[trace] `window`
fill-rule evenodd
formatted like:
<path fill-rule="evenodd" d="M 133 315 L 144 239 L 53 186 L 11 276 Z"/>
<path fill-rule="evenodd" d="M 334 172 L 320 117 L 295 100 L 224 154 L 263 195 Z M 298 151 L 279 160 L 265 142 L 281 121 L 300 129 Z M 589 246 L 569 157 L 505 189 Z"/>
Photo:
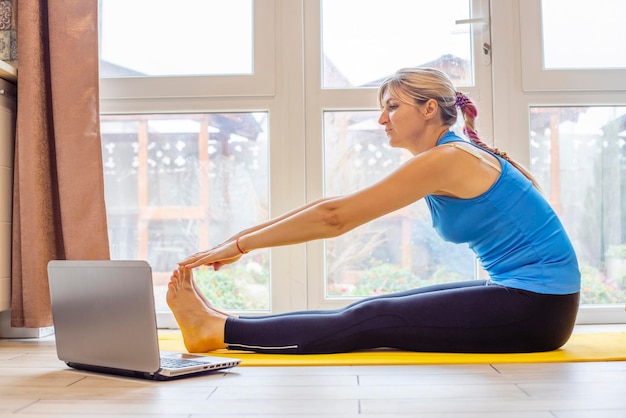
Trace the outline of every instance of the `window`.
<path fill-rule="evenodd" d="M 179 0 L 175 2 L 168 0 L 101 0 L 101 17 L 102 21 L 100 49 L 101 59 L 101 77 L 128 76 L 132 77 L 151 76 L 253 74 L 253 29 L 252 0 Z"/>
<path fill-rule="evenodd" d="M 625 144 L 626 90 L 626 60 L 618 41 L 623 28 L 616 21 L 625 12 L 623 3 L 609 0 L 591 1 L 531 0 L 519 3 L 519 17 L 515 17 L 514 11 L 498 2 L 492 2 L 493 33 L 504 44 L 521 43 L 521 51 L 509 50 L 494 55 L 494 67 L 499 68 L 494 77 L 494 131 L 497 145 L 517 157 L 535 174 L 552 206 L 559 215 L 576 249 L 582 274 L 581 308 L 578 315 L 578 323 L 623 322 L 623 304 L 626 300 L 624 277 L 626 273 L 622 262 L 626 239 L 624 225 Z M 512 19 L 518 22 L 511 26 Z"/>
<path fill-rule="evenodd" d="M 274 0 L 237 0 L 229 2 L 210 0 L 183 0 L 175 3 L 159 0 L 100 0 L 100 18 L 101 126 L 107 212 L 112 259 L 146 259 L 152 267 L 156 307 L 160 326 L 176 326 L 164 300 L 169 278 L 178 261 L 194 252 L 217 245 L 245 227 L 267 220 L 270 215 L 270 187 L 271 109 L 276 109 L 272 96 L 274 92 Z M 270 312 L 272 299 L 271 252 L 267 249 L 244 256 L 240 262 L 216 272 L 201 267 L 194 272 L 199 286 L 221 309 L 249 312 Z"/>
<path fill-rule="evenodd" d="M 626 3 L 618 0 L 599 0 L 595 1 L 581 0 L 572 1 L 564 0 L 527 0 L 519 3 L 521 38 L 522 78 L 524 91 L 605 91 L 626 90 L 626 79 L 622 76 L 626 65 L 626 53 L 618 40 L 623 39 L 626 34 L 626 30 L 620 19 L 626 12 Z"/>
<path fill-rule="evenodd" d="M 323 0 L 322 4 L 322 19 L 323 88 L 375 87 L 382 79 L 400 68 L 418 65 L 444 65 L 459 87 L 473 85 L 473 62 L 470 27 L 466 26 L 456 26 L 455 20 L 467 19 L 471 13 L 469 0 L 458 0 L 442 2 L 431 2 L 420 0 L 389 0 L 385 1 L 341 0 Z M 386 15 L 387 11 L 392 11 L 382 20 L 381 13 Z"/>
<path fill-rule="evenodd" d="M 157 310 L 167 310 L 164 297 L 171 272 L 179 261 L 200 249 L 213 247 L 245 227 L 268 220 L 267 113 L 229 113 L 103 116 L 101 124 L 106 198 L 111 254 L 112 259 L 146 259 L 152 267 Z M 266 250 L 252 253 L 239 263 L 216 272 L 201 268 L 196 274 L 198 285 L 221 309 L 269 311 L 269 258 Z"/>
<path fill-rule="evenodd" d="M 532 106 L 530 110 L 530 120 L 531 170 L 545 188 L 544 192 L 566 226 L 575 247 L 583 276 L 581 305 L 621 303 L 626 300 L 626 106 L 550 107 Z"/>
<path fill-rule="evenodd" d="M 449 73 L 460 90 L 471 96 L 479 107 L 478 131 L 482 139 L 503 149 L 532 170 L 556 208 L 576 246 L 590 289 L 579 317 L 583 321 L 616 321 L 621 295 L 617 289 L 624 243 L 624 127 L 626 79 L 618 45 L 603 42 L 604 53 L 611 61 L 594 60 L 595 67 L 549 58 L 563 47 L 549 32 L 555 21 L 546 7 L 561 7 L 556 0 L 501 1 L 457 0 L 442 3 L 417 0 L 278 0 L 194 1 L 101 0 L 101 109 L 107 207 L 113 257 L 148 259 L 154 270 L 159 326 L 176 326 L 164 300 L 165 283 L 179 258 L 222 241 L 246 226 L 277 216 L 320 197 L 349 192 L 378 180 L 409 157 L 403 151 L 390 148 L 377 120 L 376 88 L 382 79 L 402 66 L 436 66 Z M 425 206 L 419 202 L 337 238 L 252 252 L 226 271 L 196 270 L 203 290 L 216 305 L 234 312 L 248 314 L 339 307 L 359 297 L 432 283 L 481 277 L 473 256 L 466 247 L 444 243 L 434 232 Z M 135 55 L 163 61 L 192 60 L 177 69 L 165 64 L 149 70 L 115 58 L 106 40 L 112 28 L 127 37 L 156 30 L 175 40 L 175 52 L 163 42 L 159 51 L 151 50 L 154 36 L 133 47 Z M 203 7 L 216 7 L 203 22 L 220 21 L 238 29 L 236 36 L 214 36 L 199 22 L 174 31 L 170 20 L 196 19 Z M 621 3 L 599 0 L 589 12 L 612 17 Z M 149 8 L 153 17 L 129 18 L 137 11 Z M 606 308 L 601 315 L 587 316 L 585 307 Z M 168 20 L 158 18 L 156 7 L 167 11 Z M 184 56 L 186 47 L 201 53 Z M 228 53 L 218 49 L 231 41 Z"/>
<path fill-rule="evenodd" d="M 183 0 L 175 2 L 163 0 L 100 0 L 100 72 L 101 100 L 106 104 L 118 100 L 134 100 L 148 98 L 166 99 L 248 96 L 271 96 L 275 93 L 274 74 L 274 0 L 236 0 L 225 2 L 217 0 Z"/>
<path fill-rule="evenodd" d="M 439 68 L 448 74 L 459 88 L 474 97 L 484 110 L 479 130 L 485 141 L 491 142 L 490 97 L 490 62 L 485 57 L 485 46 L 489 46 L 488 15 L 486 2 L 465 0 L 442 3 L 410 0 L 381 1 L 324 0 L 305 4 L 305 27 L 310 28 L 305 39 L 305 56 L 307 72 L 307 191 L 312 197 L 329 196 L 351 192 L 375 182 L 399 166 L 409 155 L 404 151 L 390 148 L 384 131 L 377 122 L 379 115 L 376 99 L 376 89 L 382 80 L 402 67 L 419 65 Z M 417 286 L 478 278 L 475 257 L 468 247 L 445 243 L 435 234 L 425 202 L 417 203 L 362 226 L 340 237 L 307 244 L 309 307 L 337 307 L 351 299 L 409 289 Z"/>
<path fill-rule="evenodd" d="M 622 23 L 623 17 L 626 12 L 626 5 L 620 0 L 575 1 L 559 0 L 541 0 L 541 7 L 543 42 L 543 60 L 545 69 L 597 69 L 626 68 L 626 49 L 618 47 L 615 41 L 621 39 L 626 39 L 626 28 Z"/>
<path fill-rule="evenodd" d="M 400 67 L 418 64 L 440 66 L 472 95 L 489 97 L 489 65 L 475 57 L 489 37 L 488 25 L 456 24 L 456 20 L 467 21 L 484 15 L 485 2 L 458 0 L 443 7 L 416 1 L 345 1 L 278 2 L 263 0 L 231 2 L 225 9 L 219 1 L 160 2 L 101 0 L 101 109 L 107 201 L 113 257 L 148 259 L 155 272 L 155 293 L 159 309 L 167 311 L 162 294 L 176 261 L 200 248 L 212 246 L 247 226 L 281 214 L 319 195 L 341 193 L 378 179 L 407 157 L 399 151 L 389 149 L 378 125 L 375 92 L 380 80 Z M 360 297 L 378 292 L 380 287 L 356 285 L 357 275 L 369 271 L 384 275 L 389 269 L 399 281 L 395 290 L 440 279 L 474 278 L 474 259 L 467 249 L 451 248 L 433 238 L 425 207 L 419 204 L 367 226 L 351 235 L 327 242 L 320 253 L 316 243 L 251 253 L 248 259 L 217 273 L 199 270 L 201 287 L 219 307 L 236 311 L 278 311 L 316 307 L 338 299 Z M 394 35 L 380 32 L 379 10 L 410 10 L 414 17 L 397 15 L 407 29 Z M 236 36 L 210 35 L 209 22 L 226 22 L 238 32 Z M 388 46 L 385 55 L 370 53 L 381 45 L 358 42 L 369 47 L 357 50 L 352 40 L 365 37 Z M 362 165 L 363 177 L 340 177 L 345 164 Z M 414 26 L 414 19 L 427 5 L 432 18 L 427 25 Z M 350 242 L 365 242 L 367 251 L 350 260 Z M 360 17 L 351 28 L 342 23 L 358 9 Z M 305 24 L 297 19 L 274 20 L 276 9 L 283 16 L 304 16 Z M 489 116 L 483 119 L 485 140 L 491 136 Z M 227 54 L 211 42 L 216 38 L 230 50 Z M 417 39 L 434 39 L 440 42 L 421 42 L 422 47 L 414 48 Z M 383 241 L 402 237 L 402 247 Z M 153 41 L 166 31 L 169 37 L 161 43 Z M 306 290 L 323 289 L 320 299 Z M 309 270 L 310 265 L 328 266 L 320 271 Z M 345 284 L 355 286 L 349 293 L 341 290 Z M 212 15 L 200 23 L 196 15 Z M 148 7 L 152 10 L 149 19 L 142 15 Z M 188 22 L 177 29 L 176 21 Z M 274 33 L 283 33 L 277 43 Z M 304 55 L 304 62 L 292 58 Z"/>

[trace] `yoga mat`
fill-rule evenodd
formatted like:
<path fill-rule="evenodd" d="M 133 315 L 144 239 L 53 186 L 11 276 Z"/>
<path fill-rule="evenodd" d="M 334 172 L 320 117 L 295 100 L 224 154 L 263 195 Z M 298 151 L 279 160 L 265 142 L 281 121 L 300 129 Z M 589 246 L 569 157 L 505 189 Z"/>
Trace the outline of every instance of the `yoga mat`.
<path fill-rule="evenodd" d="M 377 350 L 346 353 L 310 355 L 261 354 L 244 351 L 226 350 L 218 350 L 203 354 L 240 358 L 242 362 L 240 366 L 352 366 L 375 365 L 428 365 L 453 364 L 533 363 L 605 361 L 626 360 L 626 332 L 573 334 L 569 341 L 561 348 L 553 351 L 540 353 L 500 354 L 421 353 L 387 350 Z M 186 352 L 181 334 L 175 332 L 159 333 L 159 344 L 162 350 Z"/>

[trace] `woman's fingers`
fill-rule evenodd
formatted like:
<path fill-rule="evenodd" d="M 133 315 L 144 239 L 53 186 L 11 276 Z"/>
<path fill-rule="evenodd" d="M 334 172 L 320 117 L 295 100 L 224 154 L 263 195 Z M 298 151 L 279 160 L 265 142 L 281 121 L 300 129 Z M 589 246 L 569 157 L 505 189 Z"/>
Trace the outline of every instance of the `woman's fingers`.
<path fill-rule="evenodd" d="M 202 252 L 196 253 L 186 258 L 178 263 L 179 265 L 184 266 L 198 266 L 204 264 L 204 260 L 205 262 L 210 256 L 210 255 L 209 251 L 206 251 Z"/>
<path fill-rule="evenodd" d="M 195 268 L 204 265 L 213 267 L 217 271 L 224 265 L 232 263 L 240 259 L 242 254 L 232 248 L 225 246 L 220 246 L 209 250 L 198 252 L 186 258 L 178 263 L 179 266 L 187 268 Z"/>
<path fill-rule="evenodd" d="M 185 265 L 191 263 L 193 263 L 206 255 L 206 252 L 198 252 L 200 253 L 191 254 L 193 255 L 189 256 L 177 264 L 181 265 Z"/>

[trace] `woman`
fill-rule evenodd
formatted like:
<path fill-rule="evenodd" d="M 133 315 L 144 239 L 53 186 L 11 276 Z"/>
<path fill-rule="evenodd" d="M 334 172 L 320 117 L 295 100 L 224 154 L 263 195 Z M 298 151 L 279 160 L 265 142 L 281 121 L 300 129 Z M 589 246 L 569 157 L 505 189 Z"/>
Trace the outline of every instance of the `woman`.
<path fill-rule="evenodd" d="M 553 350 L 563 345 L 571 335 L 578 307 L 580 275 L 574 250 L 559 220 L 541 194 L 530 174 L 504 154 L 483 144 L 475 130 L 476 108 L 469 98 L 456 90 L 447 76 L 436 69 L 409 68 L 401 70 L 382 83 L 379 91 L 380 123 L 385 129 L 391 146 L 409 150 L 414 157 L 378 183 L 349 195 L 320 199 L 277 218 L 241 232 L 217 247 L 197 253 L 180 262 L 169 283 L 167 300 L 180 326 L 187 349 L 192 352 L 203 352 L 221 348 L 240 349 L 268 353 L 332 353 L 383 347 L 415 351 L 483 353 L 528 352 Z M 237 318 L 216 310 L 195 286 L 190 269 L 202 265 L 212 266 L 215 270 L 236 261 L 244 254 L 255 249 L 293 244 L 341 235 L 364 223 L 399 209 L 422 198 L 426 198 L 437 232 L 447 241 L 468 243 L 489 275 L 489 279 L 431 286 L 362 300 L 340 310 L 296 312 L 262 317 Z M 457 118 L 457 108 L 463 116 L 469 143 L 449 130 Z"/>

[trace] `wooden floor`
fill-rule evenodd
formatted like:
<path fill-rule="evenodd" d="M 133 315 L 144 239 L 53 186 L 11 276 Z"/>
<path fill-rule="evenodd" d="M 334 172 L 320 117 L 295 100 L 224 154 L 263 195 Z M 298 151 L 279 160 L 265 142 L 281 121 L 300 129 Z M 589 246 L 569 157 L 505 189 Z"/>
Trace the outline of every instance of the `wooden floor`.
<path fill-rule="evenodd" d="M 154 382 L 86 373 L 70 369 L 57 359 L 53 336 L 37 340 L 0 340 L 0 417 L 28 416 L 63 417 L 77 416 L 90 417 L 247 417 L 252 418 L 285 417 L 305 418 L 322 417 L 344 418 L 362 416 L 373 418 L 393 417 L 550 418 L 626 418 L 626 362 L 595 362 L 579 363 L 372 367 L 309 367 L 263 368 L 237 367 L 228 372 L 169 382 Z M 577 328 L 577 332 L 596 331 L 586 327 Z"/>

